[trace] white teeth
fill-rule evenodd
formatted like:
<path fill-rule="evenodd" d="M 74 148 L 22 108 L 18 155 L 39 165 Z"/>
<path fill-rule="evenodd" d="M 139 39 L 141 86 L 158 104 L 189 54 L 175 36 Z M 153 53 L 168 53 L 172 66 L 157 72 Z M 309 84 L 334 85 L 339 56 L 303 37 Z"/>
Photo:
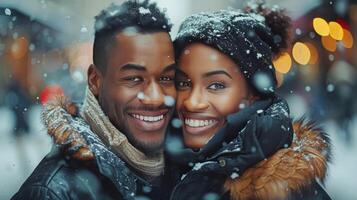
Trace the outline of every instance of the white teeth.
<path fill-rule="evenodd" d="M 136 114 L 132 114 L 133 117 L 140 120 L 150 122 L 154 122 L 159 121 L 163 119 L 163 115 L 155 116 L 144 116 Z"/>
<path fill-rule="evenodd" d="M 185 124 L 192 127 L 198 127 L 207 126 L 217 121 L 213 120 L 201 120 L 189 119 L 185 119 Z"/>

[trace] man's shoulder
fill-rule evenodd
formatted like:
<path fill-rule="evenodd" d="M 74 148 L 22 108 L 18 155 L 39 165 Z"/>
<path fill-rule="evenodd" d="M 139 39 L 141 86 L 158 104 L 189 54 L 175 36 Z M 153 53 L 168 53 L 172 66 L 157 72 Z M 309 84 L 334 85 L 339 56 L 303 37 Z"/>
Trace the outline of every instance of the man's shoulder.
<path fill-rule="evenodd" d="M 89 192 L 93 187 L 89 183 L 100 186 L 102 181 L 95 169 L 85 165 L 74 163 L 67 159 L 59 152 L 54 152 L 52 151 L 42 160 L 27 180 L 23 184 L 19 190 L 12 199 L 48 199 L 50 196 L 50 199 L 72 199 L 72 194 L 77 195 L 91 193 Z"/>

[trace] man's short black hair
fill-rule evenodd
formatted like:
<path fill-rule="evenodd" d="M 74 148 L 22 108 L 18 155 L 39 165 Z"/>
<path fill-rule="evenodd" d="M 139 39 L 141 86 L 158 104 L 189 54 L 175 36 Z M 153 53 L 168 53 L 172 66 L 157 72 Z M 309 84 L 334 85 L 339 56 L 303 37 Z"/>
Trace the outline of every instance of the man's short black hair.
<path fill-rule="evenodd" d="M 107 61 L 107 55 L 112 46 L 114 36 L 119 32 L 125 32 L 129 34 L 135 32 L 143 33 L 158 32 L 170 32 L 172 26 L 167 18 L 165 13 L 158 8 L 156 3 L 151 2 L 148 0 L 130 0 L 118 5 L 112 4 L 107 8 L 101 11 L 101 13 L 95 17 L 95 36 L 93 50 L 93 63 L 103 72 L 105 72 Z"/>

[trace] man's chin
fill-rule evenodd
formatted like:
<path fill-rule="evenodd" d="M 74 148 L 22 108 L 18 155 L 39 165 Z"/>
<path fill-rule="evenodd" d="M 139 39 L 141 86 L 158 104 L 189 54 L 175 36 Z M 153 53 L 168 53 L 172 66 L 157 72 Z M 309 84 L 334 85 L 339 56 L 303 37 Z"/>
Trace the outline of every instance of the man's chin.
<path fill-rule="evenodd" d="M 163 148 L 163 142 L 159 142 L 161 143 L 141 143 L 131 144 L 133 145 L 138 149 L 143 152 L 146 156 L 150 157 L 154 157 L 160 153 L 162 152 Z"/>
<path fill-rule="evenodd" d="M 163 150 L 164 138 L 163 136 L 161 139 L 159 139 L 154 141 L 146 140 L 139 139 L 128 136 L 128 139 L 131 144 L 136 148 L 148 156 L 154 156 L 161 152 Z"/>

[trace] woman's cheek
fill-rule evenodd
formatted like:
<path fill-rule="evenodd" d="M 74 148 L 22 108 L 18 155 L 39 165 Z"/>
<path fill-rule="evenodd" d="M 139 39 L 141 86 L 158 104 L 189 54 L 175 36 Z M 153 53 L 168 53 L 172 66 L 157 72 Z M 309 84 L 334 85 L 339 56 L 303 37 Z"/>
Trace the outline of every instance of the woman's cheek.
<path fill-rule="evenodd" d="M 210 95 L 210 100 L 211 104 L 220 114 L 221 115 L 225 116 L 238 111 L 240 102 L 243 98 L 242 96 L 231 90 L 226 90 L 226 91 L 219 94 L 214 95 Z"/>

